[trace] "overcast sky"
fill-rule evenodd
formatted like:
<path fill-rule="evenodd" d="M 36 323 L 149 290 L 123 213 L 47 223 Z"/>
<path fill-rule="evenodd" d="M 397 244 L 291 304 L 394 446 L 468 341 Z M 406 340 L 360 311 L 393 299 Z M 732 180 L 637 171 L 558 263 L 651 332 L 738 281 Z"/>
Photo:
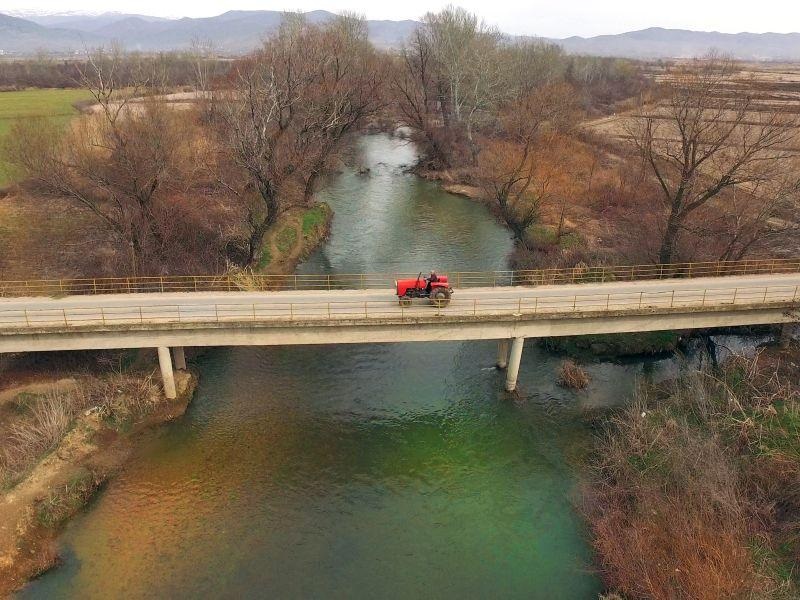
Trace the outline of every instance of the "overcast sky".
<path fill-rule="evenodd" d="M 511 34 L 532 34 L 553 37 L 576 35 L 587 36 L 628 31 L 654 26 L 700 30 L 712 30 L 733 33 L 744 31 L 757 32 L 787 32 L 800 30 L 800 1 L 796 0 L 670 0 L 663 2 L 636 0 L 462 0 L 456 4 L 478 14 L 488 22 Z M 442 8 L 451 2 L 431 0 L 202 0 L 116 0 L 110 4 L 107 0 L 0 0 L 0 12 L 15 10 L 58 13 L 66 11 L 102 12 L 107 10 L 173 17 L 189 16 L 194 17 L 214 16 L 232 8 L 244 10 L 305 10 L 324 9 L 334 12 L 349 10 L 364 14 L 370 19 L 417 19 L 427 11 Z"/>

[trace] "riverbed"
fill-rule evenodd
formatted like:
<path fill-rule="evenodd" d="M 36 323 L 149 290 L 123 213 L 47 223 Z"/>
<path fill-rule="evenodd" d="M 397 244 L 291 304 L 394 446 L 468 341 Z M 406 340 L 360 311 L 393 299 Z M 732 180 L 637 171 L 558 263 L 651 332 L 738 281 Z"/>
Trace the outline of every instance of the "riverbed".
<path fill-rule="evenodd" d="M 65 562 L 20 592 L 22 598 L 266 597 L 281 598 L 595 598 L 600 589 L 583 523 L 575 508 L 577 466 L 592 440 L 585 412 L 626 402 L 639 377 L 667 377 L 681 365 L 671 357 L 588 364 L 590 388 L 574 393 L 555 384 L 562 357 L 546 352 L 529 339 L 523 355 L 518 396 L 503 392 L 503 374 L 495 369 L 496 344 L 489 342 L 226 348 L 209 350 L 195 361 L 202 378 L 193 403 L 182 419 L 148 434 L 132 462 L 64 532 L 60 539 Z M 417 158 L 412 144 L 383 134 L 360 139 L 356 159 L 360 167 L 334 176 L 320 195 L 336 211 L 330 241 L 297 269 L 302 274 L 506 269 L 511 238 L 482 205 L 450 194 L 406 171 Z"/>

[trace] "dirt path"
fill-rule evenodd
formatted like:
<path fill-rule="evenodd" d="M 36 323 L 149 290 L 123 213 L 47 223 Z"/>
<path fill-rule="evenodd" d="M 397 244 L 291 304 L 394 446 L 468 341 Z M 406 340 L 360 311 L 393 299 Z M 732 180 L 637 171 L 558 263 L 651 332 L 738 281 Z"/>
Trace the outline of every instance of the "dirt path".
<path fill-rule="evenodd" d="M 291 249 L 285 254 L 281 252 L 277 245 L 277 238 L 286 228 L 286 226 L 272 232 L 267 242 L 273 260 L 269 266 L 271 271 L 282 272 L 286 271 L 286 265 L 295 265 L 299 261 L 304 250 L 304 246 L 302 226 L 302 222 L 297 219 L 293 219 L 291 225 L 295 232 L 296 240 Z"/>
<path fill-rule="evenodd" d="M 0 407 L 16 398 L 21 394 L 25 394 L 42 395 L 50 391 L 61 391 L 74 386 L 78 383 L 77 379 L 69 377 L 55 380 L 15 385 L 0 390 Z"/>

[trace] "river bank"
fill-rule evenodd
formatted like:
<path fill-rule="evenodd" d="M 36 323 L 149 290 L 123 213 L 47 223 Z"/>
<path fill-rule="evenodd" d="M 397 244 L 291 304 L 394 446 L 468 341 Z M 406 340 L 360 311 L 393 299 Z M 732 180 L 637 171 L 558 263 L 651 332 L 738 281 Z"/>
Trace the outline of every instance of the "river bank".
<path fill-rule="evenodd" d="M 307 258 L 325 242 L 330 234 L 333 212 L 330 206 L 324 202 L 318 202 L 309 208 L 299 208 L 288 211 L 280 216 L 277 223 L 266 233 L 255 271 L 273 274 L 292 274 L 299 263 Z"/>
<path fill-rule="evenodd" d="M 128 460 L 142 431 L 176 419 L 185 412 L 197 384 L 197 375 L 185 371 L 176 373 L 177 399 L 171 401 L 164 399 L 159 387 L 153 383 L 152 374 L 137 372 L 120 373 L 109 376 L 86 374 L 54 378 L 24 370 L 3 373 L 4 385 L 0 391 L 0 428 L 3 437 L 0 476 L 3 491 L 0 497 L 0 598 L 59 563 L 55 540 L 65 522 L 82 508 L 93 496 Z"/>
<path fill-rule="evenodd" d="M 609 414 L 597 423 L 599 434 L 587 464 L 587 482 L 583 490 L 583 509 L 589 523 L 600 570 L 607 588 L 627 598 L 691 598 L 704 599 L 742 597 L 786 599 L 799 597 L 800 581 L 796 568 L 800 557 L 797 527 L 800 513 L 800 347 L 796 341 L 785 348 L 773 345 L 760 348 L 753 357 L 731 356 L 717 367 L 692 369 L 659 385 L 641 385 L 630 405 Z"/>

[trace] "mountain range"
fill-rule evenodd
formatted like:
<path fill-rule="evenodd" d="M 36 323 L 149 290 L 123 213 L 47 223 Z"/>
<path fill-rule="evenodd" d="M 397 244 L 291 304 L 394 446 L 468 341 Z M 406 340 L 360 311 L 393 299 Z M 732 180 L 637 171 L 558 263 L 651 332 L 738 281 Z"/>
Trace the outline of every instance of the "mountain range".
<path fill-rule="evenodd" d="M 170 19 L 123 13 L 106 13 L 99 15 L 37 15 L 24 18 L 0 13 L 0 52 L 19 54 L 29 54 L 42 51 L 50 53 L 65 53 L 78 52 L 114 42 L 129 50 L 137 50 L 146 52 L 189 49 L 194 40 L 211 41 L 217 53 L 238 54 L 247 52 L 258 46 L 264 38 L 276 30 L 282 21 L 284 13 L 280 11 L 229 11 L 215 17 Z M 418 26 L 416 21 L 373 21 L 368 21 L 369 36 L 375 45 L 382 47 L 399 47 Z M 325 11 L 312 11 L 304 14 L 310 23 L 321 23 L 334 18 L 335 14 Z"/>
<path fill-rule="evenodd" d="M 716 32 L 705 32 L 654 27 L 642 30 L 614 35 L 603 35 L 589 38 L 573 37 L 553 41 L 557 43 L 570 53 L 603 56 L 615 56 L 646 59 L 665 58 L 687 58 L 701 56 L 712 50 L 744 60 L 768 61 L 783 60 L 791 61 L 800 59 L 800 33 L 744 33 L 731 34 Z"/>
<path fill-rule="evenodd" d="M 0 54 L 30 54 L 43 51 L 60 54 L 78 52 L 116 42 L 126 49 L 146 52 L 188 49 L 195 40 L 210 41 L 218 53 L 235 55 L 250 51 L 279 27 L 285 13 L 278 11 L 237 11 L 233 10 L 214 17 L 169 19 L 142 15 L 109 12 L 96 15 L 75 13 L 53 14 L 0 14 Z M 657 28 L 650 28 L 621 34 L 547 40 L 559 44 L 569 53 L 651 59 L 658 58 L 681 58 L 702 55 L 713 49 L 743 60 L 800 60 L 800 33 L 743 33 L 733 34 Z M 385 21 L 369 20 L 368 25 L 370 39 L 377 47 L 399 48 L 420 24 L 416 20 Z M 304 14 L 311 23 L 322 23 L 333 18 L 335 14 L 325 11 L 312 11 Z"/>

